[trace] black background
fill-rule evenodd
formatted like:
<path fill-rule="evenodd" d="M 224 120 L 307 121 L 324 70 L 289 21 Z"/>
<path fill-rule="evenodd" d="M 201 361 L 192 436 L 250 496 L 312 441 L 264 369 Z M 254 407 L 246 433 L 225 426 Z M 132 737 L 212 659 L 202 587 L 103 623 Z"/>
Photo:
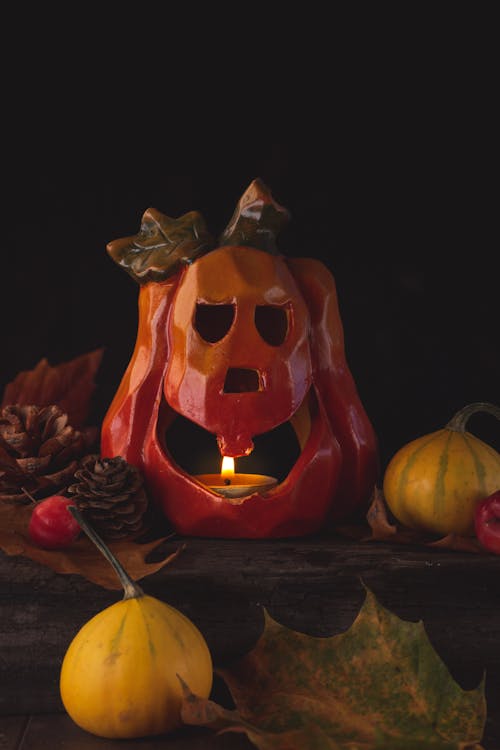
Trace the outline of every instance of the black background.
<path fill-rule="evenodd" d="M 261 177 L 293 217 L 278 243 L 284 255 L 320 257 L 335 275 L 345 332 L 347 357 L 361 397 L 378 435 L 383 463 L 405 442 L 442 426 L 459 408 L 473 401 L 499 402 L 500 362 L 498 331 L 498 184 L 497 127 L 493 116 L 498 87 L 494 72 L 494 48 L 487 36 L 488 18 L 464 18 L 422 18 L 418 31 L 400 19 L 396 36 L 382 22 L 376 30 L 367 17 L 319 38 L 309 29 L 287 35 L 286 54 L 277 48 L 277 35 L 253 36 L 251 47 L 227 36 L 217 63 L 194 40 L 172 53 L 171 37 L 145 41 L 131 31 L 125 38 L 95 28 L 75 55 L 72 38 L 63 37 L 57 50 L 42 44 L 26 72 L 4 88 L 5 117 L 2 141 L 3 220 L 0 312 L 2 323 L 0 387 L 45 356 L 53 365 L 98 347 L 106 347 L 94 407 L 94 419 L 101 420 L 125 369 L 135 342 L 137 287 L 106 255 L 107 242 L 137 232 L 143 211 L 152 206 L 173 217 L 197 208 L 215 235 L 223 230 L 241 194 L 254 177 Z M 498 427 L 490 417 L 473 417 L 470 430 L 497 444 Z"/>

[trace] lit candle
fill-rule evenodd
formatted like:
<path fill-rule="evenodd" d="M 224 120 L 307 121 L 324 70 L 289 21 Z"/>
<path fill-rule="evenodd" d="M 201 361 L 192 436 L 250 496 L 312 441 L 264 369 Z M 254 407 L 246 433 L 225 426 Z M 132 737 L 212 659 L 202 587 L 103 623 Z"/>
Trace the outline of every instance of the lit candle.
<path fill-rule="evenodd" d="M 223 456 L 220 474 L 202 474 L 195 477 L 202 483 L 208 486 L 210 490 L 229 498 L 234 498 L 246 496 L 257 492 L 260 493 L 267 491 L 277 485 L 278 481 L 275 477 L 257 474 L 247 474 L 235 473 L 235 468 L 234 459 L 231 457 Z"/>

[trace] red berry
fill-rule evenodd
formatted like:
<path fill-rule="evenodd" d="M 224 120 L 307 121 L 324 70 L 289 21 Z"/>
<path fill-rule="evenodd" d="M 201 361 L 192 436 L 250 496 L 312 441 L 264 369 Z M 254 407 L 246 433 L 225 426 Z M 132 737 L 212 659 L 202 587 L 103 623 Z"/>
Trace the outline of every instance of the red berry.
<path fill-rule="evenodd" d="M 54 495 L 37 503 L 34 508 L 29 522 L 28 531 L 30 538 L 34 544 L 45 549 L 59 549 L 70 545 L 79 536 L 81 529 L 77 522 L 68 509 L 68 505 L 74 505 L 74 500 L 58 495 Z"/>
<path fill-rule="evenodd" d="M 476 535 L 483 547 L 489 551 L 500 555 L 500 489 L 488 497 L 478 502 L 475 511 L 475 527 Z"/>

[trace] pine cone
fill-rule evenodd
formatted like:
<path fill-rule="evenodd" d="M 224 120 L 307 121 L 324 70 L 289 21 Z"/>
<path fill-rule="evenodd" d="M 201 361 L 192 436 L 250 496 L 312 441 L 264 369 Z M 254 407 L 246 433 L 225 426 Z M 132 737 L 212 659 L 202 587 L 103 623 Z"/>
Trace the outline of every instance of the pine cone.
<path fill-rule="evenodd" d="M 143 484 L 143 478 L 139 470 L 121 457 L 101 458 L 97 455 L 89 455 L 84 458 L 75 474 L 75 478 L 78 482 L 69 486 L 68 491 L 74 496 L 77 507 L 84 513 L 99 535 L 108 540 L 124 538 L 144 529 L 144 515 L 148 506 L 148 499 Z"/>
<path fill-rule="evenodd" d="M 23 491 L 23 487 L 38 499 L 60 492 L 72 479 L 80 458 L 87 453 L 90 447 L 86 436 L 69 425 L 67 415 L 56 405 L 41 407 L 30 405 L 9 405 L 0 409 L 0 501 L 23 503 L 30 500 Z"/>

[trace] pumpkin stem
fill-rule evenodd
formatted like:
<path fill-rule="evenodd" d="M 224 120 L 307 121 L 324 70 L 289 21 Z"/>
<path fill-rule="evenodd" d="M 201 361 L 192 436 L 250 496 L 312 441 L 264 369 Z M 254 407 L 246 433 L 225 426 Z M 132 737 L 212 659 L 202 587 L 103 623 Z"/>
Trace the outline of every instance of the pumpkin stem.
<path fill-rule="evenodd" d="M 83 530 L 103 555 L 113 567 L 124 589 L 124 600 L 132 598 L 139 598 L 145 595 L 139 584 L 132 580 L 121 564 L 104 542 L 88 522 L 80 511 L 74 506 L 68 506 L 68 509 Z"/>
<path fill-rule="evenodd" d="M 289 220 L 289 211 L 274 200 L 269 189 L 258 177 L 249 186 L 239 201 L 230 221 L 220 238 L 220 245 L 240 245 L 260 249 L 274 255 L 278 254 L 276 243 L 276 238 L 281 228 Z"/>
<path fill-rule="evenodd" d="M 37 505 L 40 501 L 37 501 L 29 491 L 23 486 L 21 486 L 21 489 L 23 492 L 29 499 L 33 504 L 33 505 Z"/>
<path fill-rule="evenodd" d="M 468 419 L 476 412 L 485 412 L 490 414 L 500 420 L 500 408 L 493 404 L 486 402 L 475 402 L 464 407 L 455 414 L 446 426 L 446 429 L 464 433 Z"/>

